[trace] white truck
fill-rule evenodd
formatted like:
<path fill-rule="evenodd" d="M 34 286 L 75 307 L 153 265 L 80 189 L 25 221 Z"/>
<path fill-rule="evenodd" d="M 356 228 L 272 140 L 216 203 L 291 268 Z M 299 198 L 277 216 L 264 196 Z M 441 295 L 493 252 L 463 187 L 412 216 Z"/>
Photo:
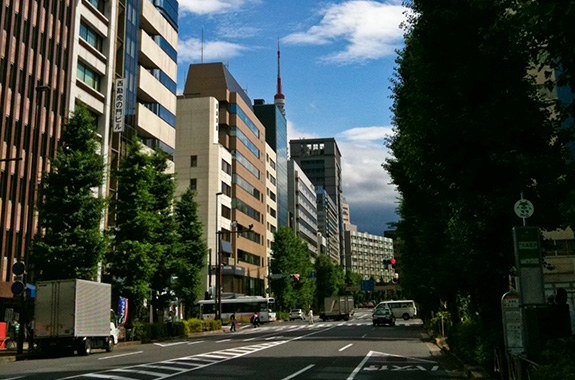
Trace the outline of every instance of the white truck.
<path fill-rule="evenodd" d="M 342 319 L 346 321 L 350 319 L 354 312 L 354 300 L 352 296 L 339 296 L 337 297 L 326 297 L 324 300 L 324 307 L 320 314 L 320 318 L 323 320 L 331 319 L 338 320 Z"/>
<path fill-rule="evenodd" d="M 74 348 L 81 355 L 90 355 L 92 348 L 103 348 L 110 353 L 118 342 L 118 332 L 116 316 L 111 308 L 111 284 L 76 279 L 66 280 L 43 281 L 36 283 L 36 294 L 34 320 L 34 340 L 40 350 L 44 352 L 52 346 L 61 347 L 66 346 Z"/>

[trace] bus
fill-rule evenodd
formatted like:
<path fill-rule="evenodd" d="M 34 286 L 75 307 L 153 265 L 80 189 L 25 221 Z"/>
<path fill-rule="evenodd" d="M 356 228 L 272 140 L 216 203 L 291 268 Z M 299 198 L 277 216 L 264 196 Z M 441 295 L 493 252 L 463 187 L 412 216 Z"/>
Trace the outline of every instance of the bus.
<path fill-rule="evenodd" d="M 277 320 L 275 312 L 272 312 L 272 305 L 276 302 L 273 297 L 234 295 L 230 297 L 222 298 L 222 320 L 229 320 L 233 312 L 237 321 L 243 321 L 249 324 L 253 315 L 257 313 L 261 323 L 268 322 L 272 322 Z M 212 299 L 208 300 L 202 300 L 198 302 L 200 309 L 200 320 L 215 319 L 215 315 L 217 304 L 216 300 Z"/>

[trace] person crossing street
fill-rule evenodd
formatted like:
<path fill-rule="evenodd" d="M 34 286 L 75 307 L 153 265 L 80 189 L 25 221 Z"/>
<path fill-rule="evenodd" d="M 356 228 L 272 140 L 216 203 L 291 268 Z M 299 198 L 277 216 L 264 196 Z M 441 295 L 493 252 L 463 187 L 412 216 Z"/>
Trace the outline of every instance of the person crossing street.
<path fill-rule="evenodd" d="M 236 330 L 236 320 L 235 313 L 232 313 L 231 318 L 230 316 L 231 324 L 230 332 L 235 332 Z"/>

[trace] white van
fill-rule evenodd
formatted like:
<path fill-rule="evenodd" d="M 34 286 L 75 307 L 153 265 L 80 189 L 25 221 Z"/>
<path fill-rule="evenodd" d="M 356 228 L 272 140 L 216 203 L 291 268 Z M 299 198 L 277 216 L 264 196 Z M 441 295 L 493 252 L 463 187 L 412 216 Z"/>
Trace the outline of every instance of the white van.
<path fill-rule="evenodd" d="M 374 310 L 381 308 L 389 308 L 392 312 L 396 318 L 402 318 L 405 320 L 416 317 L 417 315 L 417 311 L 415 303 L 413 300 L 397 300 L 395 301 L 384 301 L 377 304 Z"/>

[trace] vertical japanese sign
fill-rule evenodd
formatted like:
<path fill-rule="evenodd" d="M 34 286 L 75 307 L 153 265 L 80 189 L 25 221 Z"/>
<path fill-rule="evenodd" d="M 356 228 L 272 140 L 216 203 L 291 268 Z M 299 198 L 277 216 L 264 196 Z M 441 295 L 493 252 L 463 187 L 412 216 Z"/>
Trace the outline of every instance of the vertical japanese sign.
<path fill-rule="evenodd" d="M 120 297 L 119 305 L 118 310 L 118 319 L 119 325 L 123 326 L 126 322 L 128 313 L 128 299 L 124 298 L 125 297 Z"/>
<path fill-rule="evenodd" d="M 116 79 L 115 86 L 114 111 L 114 116 L 113 114 L 114 122 L 114 132 L 124 132 L 124 114 L 125 92 L 125 88 L 124 86 L 125 82 L 124 78 Z"/>
<path fill-rule="evenodd" d="M 545 304 L 540 239 L 540 232 L 538 228 L 533 226 L 525 227 L 514 227 L 512 232 L 513 236 L 516 263 L 516 267 L 518 272 L 519 282 L 520 305 L 540 305 Z"/>

